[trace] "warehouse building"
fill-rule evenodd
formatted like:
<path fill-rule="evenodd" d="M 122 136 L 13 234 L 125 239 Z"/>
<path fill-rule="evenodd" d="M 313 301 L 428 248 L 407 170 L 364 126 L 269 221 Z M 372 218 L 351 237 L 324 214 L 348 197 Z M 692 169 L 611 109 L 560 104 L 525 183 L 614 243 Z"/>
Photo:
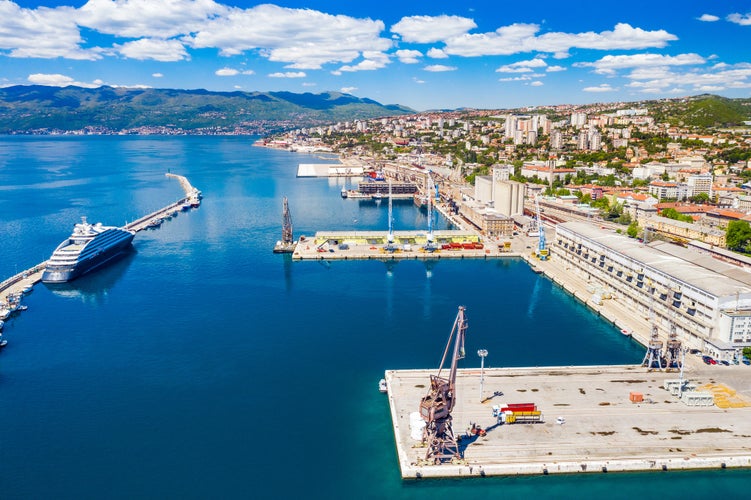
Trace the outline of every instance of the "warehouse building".
<path fill-rule="evenodd" d="M 616 233 L 583 223 L 570 222 L 557 225 L 551 253 L 571 271 L 599 286 L 607 289 L 643 318 L 650 318 L 650 306 L 662 340 L 666 340 L 670 332 L 674 331 L 684 347 L 697 349 L 718 359 L 731 361 L 738 358 L 744 347 L 751 346 L 751 274 L 744 269 L 690 249 L 666 242 L 656 241 L 646 245 Z"/>

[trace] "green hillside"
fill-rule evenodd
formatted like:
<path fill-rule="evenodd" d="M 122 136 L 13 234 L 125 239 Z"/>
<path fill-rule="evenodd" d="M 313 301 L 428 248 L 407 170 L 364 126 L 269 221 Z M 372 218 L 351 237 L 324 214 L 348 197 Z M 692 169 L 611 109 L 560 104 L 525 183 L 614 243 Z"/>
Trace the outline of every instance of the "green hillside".
<path fill-rule="evenodd" d="M 74 131 L 90 128 L 114 131 L 161 127 L 190 132 L 217 129 L 228 131 L 239 129 L 248 133 L 255 133 L 348 120 L 414 113 L 411 109 L 396 105 L 385 106 L 375 101 L 336 92 L 298 94 L 287 92 L 213 92 L 202 90 L 100 88 L 32 86 L 0 87 L 0 133 L 28 133 L 34 131 Z"/>
<path fill-rule="evenodd" d="M 741 125 L 745 121 L 751 120 L 751 99 L 731 99 L 707 94 L 684 99 L 664 101 L 654 101 L 648 105 L 657 121 L 670 123 L 671 125 L 701 127 L 705 128 L 718 127 L 728 127 Z"/>

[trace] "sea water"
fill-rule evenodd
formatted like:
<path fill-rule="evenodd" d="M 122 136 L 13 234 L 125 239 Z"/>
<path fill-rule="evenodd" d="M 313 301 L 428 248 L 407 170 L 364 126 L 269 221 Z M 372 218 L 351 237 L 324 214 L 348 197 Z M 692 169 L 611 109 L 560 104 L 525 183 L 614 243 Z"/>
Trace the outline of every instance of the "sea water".
<path fill-rule="evenodd" d="M 459 305 L 466 306 L 469 326 L 464 367 L 480 367 L 477 349 L 488 349 L 485 367 L 637 363 L 644 350 L 519 259 L 406 261 L 391 264 L 378 261 L 294 262 L 270 251 L 281 236 L 282 197 L 288 196 L 296 237 L 320 230 L 387 230 L 388 203 L 341 199 L 341 187 L 355 188 L 355 180 L 296 178 L 297 164 L 331 161 L 320 157 L 252 147 L 253 137 L 1 137 L 0 142 L 0 279 L 45 260 L 81 217 L 108 225 L 122 225 L 184 196 L 177 181 L 165 177 L 166 171 L 184 175 L 205 195 L 201 206 L 165 222 L 159 229 L 139 232 L 129 253 L 105 268 L 62 286 L 37 285 L 24 301 L 30 309 L 6 323 L 5 336 L 10 345 L 0 354 L 0 498 L 400 498 L 577 497 L 646 498 L 741 496 L 751 476 L 748 471 L 723 471 L 406 481 L 400 479 L 387 400 L 376 388 L 385 369 L 437 368 Z M 394 203 L 394 229 L 427 229 L 427 214 L 409 202 Z M 451 227 L 437 214 L 434 228 Z"/>

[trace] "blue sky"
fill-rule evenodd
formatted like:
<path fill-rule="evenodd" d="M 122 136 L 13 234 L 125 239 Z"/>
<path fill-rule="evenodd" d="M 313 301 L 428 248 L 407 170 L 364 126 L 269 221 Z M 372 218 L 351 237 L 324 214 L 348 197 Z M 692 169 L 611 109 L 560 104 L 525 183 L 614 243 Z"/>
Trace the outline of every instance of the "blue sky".
<path fill-rule="evenodd" d="M 268 3 L 202 0 L 160 0 L 20 1 L 0 0 L 0 86 L 27 84 L 140 87 L 258 91 L 281 90 L 297 92 L 342 91 L 388 104 L 397 103 L 419 110 L 466 107 L 495 108 L 639 100 L 710 93 L 731 97 L 751 97 L 751 2 L 655 1 L 634 0 L 625 2 L 540 0 L 535 2 L 487 1 L 434 1 L 297 0 Z"/>

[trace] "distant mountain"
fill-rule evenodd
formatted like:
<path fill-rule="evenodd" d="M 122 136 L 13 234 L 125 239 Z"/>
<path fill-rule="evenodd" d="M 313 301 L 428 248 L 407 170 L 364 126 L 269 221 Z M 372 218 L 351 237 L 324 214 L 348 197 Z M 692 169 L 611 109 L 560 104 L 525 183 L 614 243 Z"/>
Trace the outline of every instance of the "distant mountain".
<path fill-rule="evenodd" d="M 652 114 L 658 122 L 666 122 L 676 126 L 715 127 L 725 127 L 742 125 L 744 121 L 751 119 L 751 99 L 745 98 L 733 99 L 707 94 L 680 99 L 665 101 L 650 101 L 647 107 L 650 108 Z"/>
<path fill-rule="evenodd" d="M 398 105 L 383 105 L 375 101 L 337 92 L 309 93 L 298 94 L 289 92 L 213 92 L 205 90 L 139 89 L 104 87 L 93 88 L 37 86 L 0 87 L 0 133 L 28 133 L 50 131 L 136 131 L 140 129 L 166 129 L 183 131 L 187 133 L 237 130 L 248 133 L 257 133 L 343 121 L 415 113 L 411 109 Z"/>

